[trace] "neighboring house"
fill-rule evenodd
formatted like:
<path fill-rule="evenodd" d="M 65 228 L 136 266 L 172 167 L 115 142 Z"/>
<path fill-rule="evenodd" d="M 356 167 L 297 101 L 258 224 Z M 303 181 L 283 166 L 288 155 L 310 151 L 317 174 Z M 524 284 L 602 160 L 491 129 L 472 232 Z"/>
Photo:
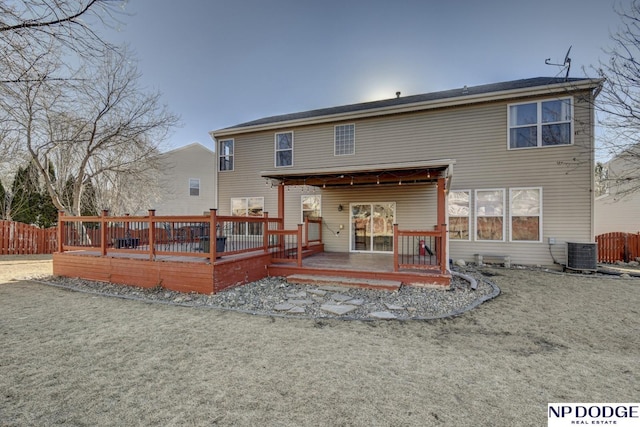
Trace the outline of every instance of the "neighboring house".
<path fill-rule="evenodd" d="M 215 168 L 216 158 L 215 153 L 199 143 L 194 143 L 163 153 L 160 157 L 163 167 L 163 172 L 160 184 L 161 193 L 156 205 L 156 215 L 201 215 L 216 207 L 215 203 Z"/>
<path fill-rule="evenodd" d="M 634 146 L 602 165 L 601 179 L 602 195 L 595 198 L 595 210 L 596 214 L 595 231 L 596 235 L 612 232 L 623 232 L 636 233 L 640 232 L 640 192 L 636 190 L 639 184 L 638 178 L 640 155 L 640 146 Z"/>
<path fill-rule="evenodd" d="M 325 252 L 393 252 L 393 223 L 405 230 L 426 230 L 445 224 L 449 231 L 449 258 L 473 261 L 475 253 L 509 255 L 514 263 L 550 265 L 554 259 L 564 262 L 564 242 L 594 242 L 594 98 L 601 81 L 594 79 L 534 78 L 451 90 L 269 117 L 210 132 L 217 145 L 218 214 L 284 217 L 287 230 L 309 217 L 322 217 Z"/>

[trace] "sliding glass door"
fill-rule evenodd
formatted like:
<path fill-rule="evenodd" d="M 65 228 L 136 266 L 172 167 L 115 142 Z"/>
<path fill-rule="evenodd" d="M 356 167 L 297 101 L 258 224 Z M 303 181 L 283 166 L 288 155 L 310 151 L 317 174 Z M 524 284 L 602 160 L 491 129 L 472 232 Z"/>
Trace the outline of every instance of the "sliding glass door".
<path fill-rule="evenodd" d="M 395 221 L 395 202 L 389 202 L 387 203 L 354 203 L 350 205 L 350 213 L 351 217 L 350 224 L 350 250 L 353 252 L 393 252 L 393 225 Z"/>

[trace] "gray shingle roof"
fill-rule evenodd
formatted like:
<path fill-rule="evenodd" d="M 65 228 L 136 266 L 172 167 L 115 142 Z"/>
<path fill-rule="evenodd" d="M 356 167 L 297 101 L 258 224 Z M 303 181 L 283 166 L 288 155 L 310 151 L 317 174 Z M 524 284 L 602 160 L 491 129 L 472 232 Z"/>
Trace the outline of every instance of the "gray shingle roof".
<path fill-rule="evenodd" d="M 377 101 L 346 105 L 267 117 L 235 125 L 225 129 L 241 128 L 304 119 L 369 110 L 387 107 L 432 101 L 463 96 L 487 94 L 497 92 L 551 85 L 556 84 L 576 82 L 586 80 L 582 78 L 571 78 L 567 79 L 555 77 L 537 77 L 526 79 L 467 87 L 416 95 L 407 96 Z"/>

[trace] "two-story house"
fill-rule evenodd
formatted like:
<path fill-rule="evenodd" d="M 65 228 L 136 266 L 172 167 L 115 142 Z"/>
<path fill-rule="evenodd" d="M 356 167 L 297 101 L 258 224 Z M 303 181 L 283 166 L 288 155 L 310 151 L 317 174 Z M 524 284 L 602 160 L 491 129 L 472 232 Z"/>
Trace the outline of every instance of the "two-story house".
<path fill-rule="evenodd" d="M 267 117 L 210 132 L 217 149 L 217 204 L 219 215 L 284 217 L 285 228 L 293 228 L 307 217 L 322 218 L 324 251 L 342 253 L 393 253 L 394 223 L 403 230 L 446 228 L 448 258 L 473 261 L 475 254 L 507 254 L 513 263 L 548 265 L 565 260 L 563 242 L 592 242 L 594 238 L 594 100 L 601 82 L 596 79 L 542 77 L 462 88 L 377 101 Z"/>
<path fill-rule="evenodd" d="M 640 233 L 640 195 L 637 190 L 638 166 L 638 159 L 640 155 L 640 145 L 632 145 L 610 160 L 603 165 L 600 179 L 602 194 L 595 198 L 596 217 L 595 230 L 596 235 L 613 232 Z"/>
<path fill-rule="evenodd" d="M 160 191 L 155 206 L 157 215 L 201 215 L 209 212 L 209 209 L 215 206 L 215 170 L 216 154 L 203 145 L 196 142 L 162 153 L 157 161 L 162 165 L 162 175 L 158 184 Z"/>

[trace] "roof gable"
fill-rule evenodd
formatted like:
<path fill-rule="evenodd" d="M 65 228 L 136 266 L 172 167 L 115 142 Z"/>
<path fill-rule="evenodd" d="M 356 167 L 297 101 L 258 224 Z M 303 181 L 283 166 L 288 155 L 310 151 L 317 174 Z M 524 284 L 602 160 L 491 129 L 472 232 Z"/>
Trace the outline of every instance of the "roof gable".
<path fill-rule="evenodd" d="M 185 151 L 192 151 L 199 150 L 204 152 L 208 155 L 209 154 L 215 154 L 212 150 L 202 144 L 198 142 L 194 142 L 187 145 L 181 146 L 177 148 L 161 153 L 161 155 L 169 155 L 180 152 Z"/>

